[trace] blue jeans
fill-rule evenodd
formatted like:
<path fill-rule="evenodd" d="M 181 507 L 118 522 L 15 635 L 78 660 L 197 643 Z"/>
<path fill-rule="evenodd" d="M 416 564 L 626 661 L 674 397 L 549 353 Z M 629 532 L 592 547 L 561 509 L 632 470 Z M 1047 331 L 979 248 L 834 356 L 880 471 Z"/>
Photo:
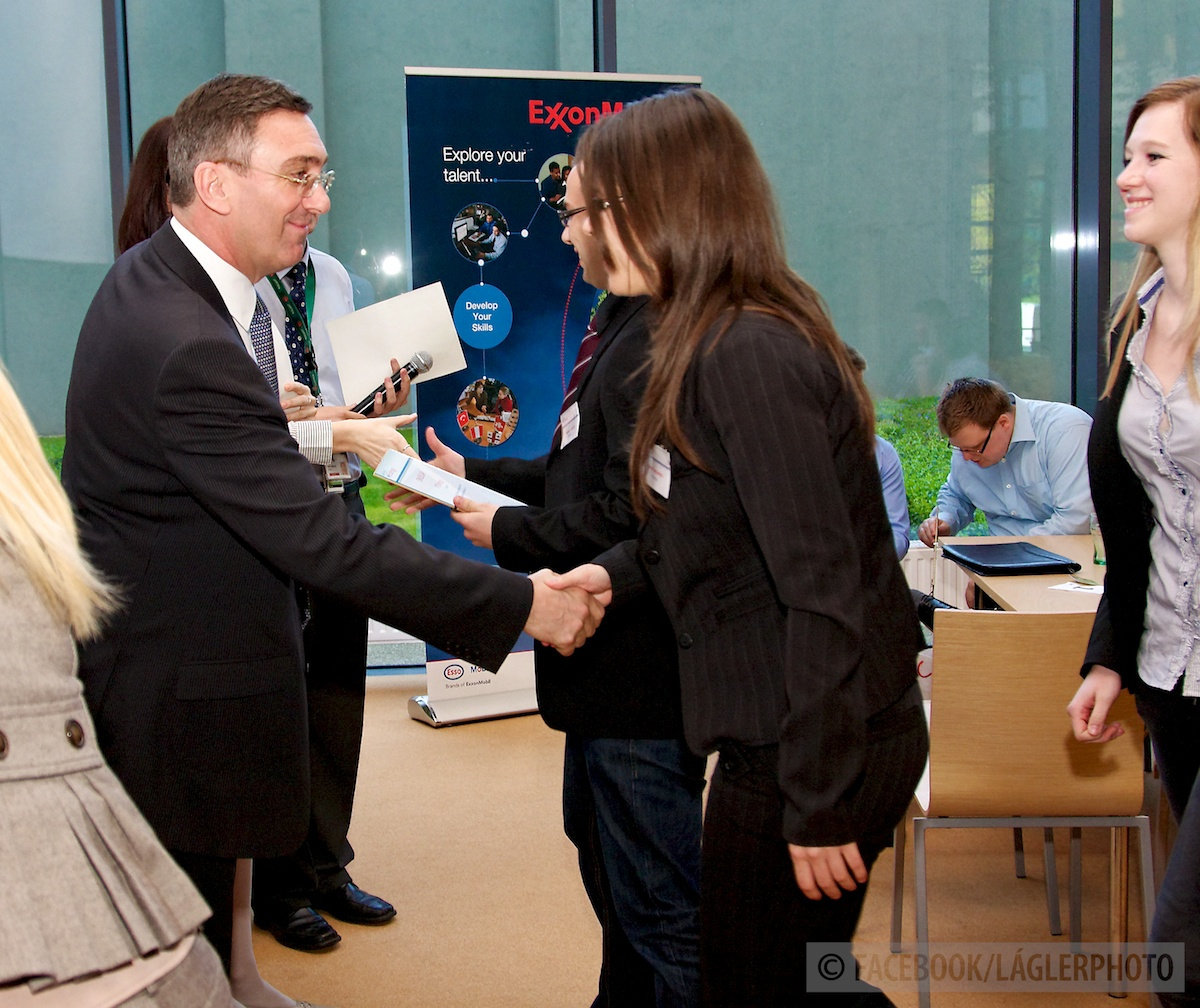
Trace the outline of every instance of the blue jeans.
<path fill-rule="evenodd" d="M 694 1008 L 699 1002 L 699 884 L 701 813 L 705 760 L 690 753 L 681 740 L 593 739 L 567 734 L 564 761 L 564 821 L 566 833 L 579 850 L 580 873 L 604 933 L 604 954 L 597 1005 L 627 1008 Z"/>
<path fill-rule="evenodd" d="M 1185 992 L 1158 992 L 1161 1003 L 1169 1008 L 1200 1005 L 1200 773 L 1200 749 L 1196 741 L 1200 733 L 1200 701 L 1144 686 L 1136 696 L 1138 710 L 1148 729 L 1165 792 L 1179 826 L 1163 880 L 1158 891 L 1150 942 L 1183 942 L 1185 946 Z"/>

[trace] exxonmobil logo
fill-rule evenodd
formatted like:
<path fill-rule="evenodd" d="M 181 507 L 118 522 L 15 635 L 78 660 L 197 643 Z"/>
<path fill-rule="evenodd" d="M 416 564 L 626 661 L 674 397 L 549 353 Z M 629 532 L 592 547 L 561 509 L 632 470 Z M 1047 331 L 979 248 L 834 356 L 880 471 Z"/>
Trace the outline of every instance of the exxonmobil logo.
<path fill-rule="evenodd" d="M 621 111 L 624 102 L 602 101 L 599 106 L 587 106 L 569 105 L 563 102 L 549 103 L 539 99 L 530 99 L 528 103 L 529 123 L 537 125 L 547 125 L 551 130 L 560 129 L 569 134 L 577 127 L 591 124 L 600 118 Z"/>

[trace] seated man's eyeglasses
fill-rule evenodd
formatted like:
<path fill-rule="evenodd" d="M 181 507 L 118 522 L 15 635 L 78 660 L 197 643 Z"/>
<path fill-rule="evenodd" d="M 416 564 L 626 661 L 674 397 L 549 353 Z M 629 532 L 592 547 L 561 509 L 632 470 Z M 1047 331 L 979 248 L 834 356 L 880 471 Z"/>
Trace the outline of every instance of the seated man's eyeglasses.
<path fill-rule="evenodd" d="M 971 455 L 982 456 L 988 446 L 995 427 L 999 420 L 998 416 L 989 429 L 987 436 L 981 445 L 977 448 L 966 448 L 956 445 L 947 440 L 947 445 L 951 450 L 956 451 L 964 455 Z"/>

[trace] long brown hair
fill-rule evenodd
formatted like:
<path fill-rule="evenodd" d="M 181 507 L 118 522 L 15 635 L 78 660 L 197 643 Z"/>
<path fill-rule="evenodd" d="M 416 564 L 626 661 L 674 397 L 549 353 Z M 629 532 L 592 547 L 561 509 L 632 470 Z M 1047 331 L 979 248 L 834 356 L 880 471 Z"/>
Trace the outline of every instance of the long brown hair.
<path fill-rule="evenodd" d="M 1144 244 L 1137 258 L 1131 283 L 1112 319 L 1110 331 L 1119 330 L 1119 337 L 1109 359 L 1109 371 L 1101 399 L 1112 393 L 1128 342 L 1139 326 L 1140 316 L 1137 292 L 1163 264 L 1156 249 Z M 1182 107 L 1185 131 L 1200 166 L 1200 76 L 1190 76 L 1165 82 L 1153 88 L 1135 102 L 1128 116 L 1124 137 L 1126 145 L 1138 120 L 1149 108 L 1162 104 L 1179 103 Z M 1189 295 L 1182 328 L 1191 333 L 1186 360 L 1192 360 L 1200 346 L 1200 201 L 1192 210 L 1188 225 L 1187 252 Z M 1187 369 L 1188 384 L 1194 399 L 1200 399 L 1200 391 L 1193 367 Z"/>
<path fill-rule="evenodd" d="M 644 480 L 645 463 L 655 443 L 665 437 L 691 464 L 702 466 L 679 417 L 682 382 L 707 332 L 719 323 L 724 334 L 744 309 L 762 311 L 791 323 L 798 336 L 832 357 L 844 381 L 857 397 L 865 433 L 873 433 L 873 408 L 859 372 L 853 366 L 818 293 L 788 267 L 771 186 L 745 130 L 725 102 L 698 88 L 679 88 L 637 102 L 589 127 L 576 150 L 586 202 L 593 207 L 607 200 L 617 234 L 632 261 L 650 281 L 656 312 L 649 363 L 650 375 L 635 430 L 630 461 L 634 505 L 640 515 L 659 506 Z M 609 267 L 614 265 L 601 228 L 596 235 Z"/>
<path fill-rule="evenodd" d="M 122 253 L 134 245 L 150 237 L 170 216 L 168 192 L 168 144 L 171 131 L 172 117 L 168 116 L 159 119 L 148 128 L 142 138 L 131 166 L 130 177 L 123 209 L 118 228 L 118 252 Z"/>

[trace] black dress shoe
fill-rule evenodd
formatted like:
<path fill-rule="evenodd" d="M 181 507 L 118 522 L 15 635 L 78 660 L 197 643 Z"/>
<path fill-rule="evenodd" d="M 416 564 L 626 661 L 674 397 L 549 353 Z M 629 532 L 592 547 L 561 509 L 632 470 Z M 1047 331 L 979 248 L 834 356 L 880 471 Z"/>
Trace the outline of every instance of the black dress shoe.
<path fill-rule="evenodd" d="M 345 922 L 370 925 L 380 925 L 392 920 L 396 915 L 396 910 L 391 904 L 362 890 L 352 883 L 348 882 L 330 891 L 318 892 L 313 900 L 314 907 Z"/>
<path fill-rule="evenodd" d="M 341 936 L 322 916 L 310 907 L 303 907 L 289 914 L 273 917 L 256 912 L 254 919 L 258 926 L 270 932 L 278 942 L 287 947 L 301 951 L 314 952 L 330 948 L 341 940 Z"/>

